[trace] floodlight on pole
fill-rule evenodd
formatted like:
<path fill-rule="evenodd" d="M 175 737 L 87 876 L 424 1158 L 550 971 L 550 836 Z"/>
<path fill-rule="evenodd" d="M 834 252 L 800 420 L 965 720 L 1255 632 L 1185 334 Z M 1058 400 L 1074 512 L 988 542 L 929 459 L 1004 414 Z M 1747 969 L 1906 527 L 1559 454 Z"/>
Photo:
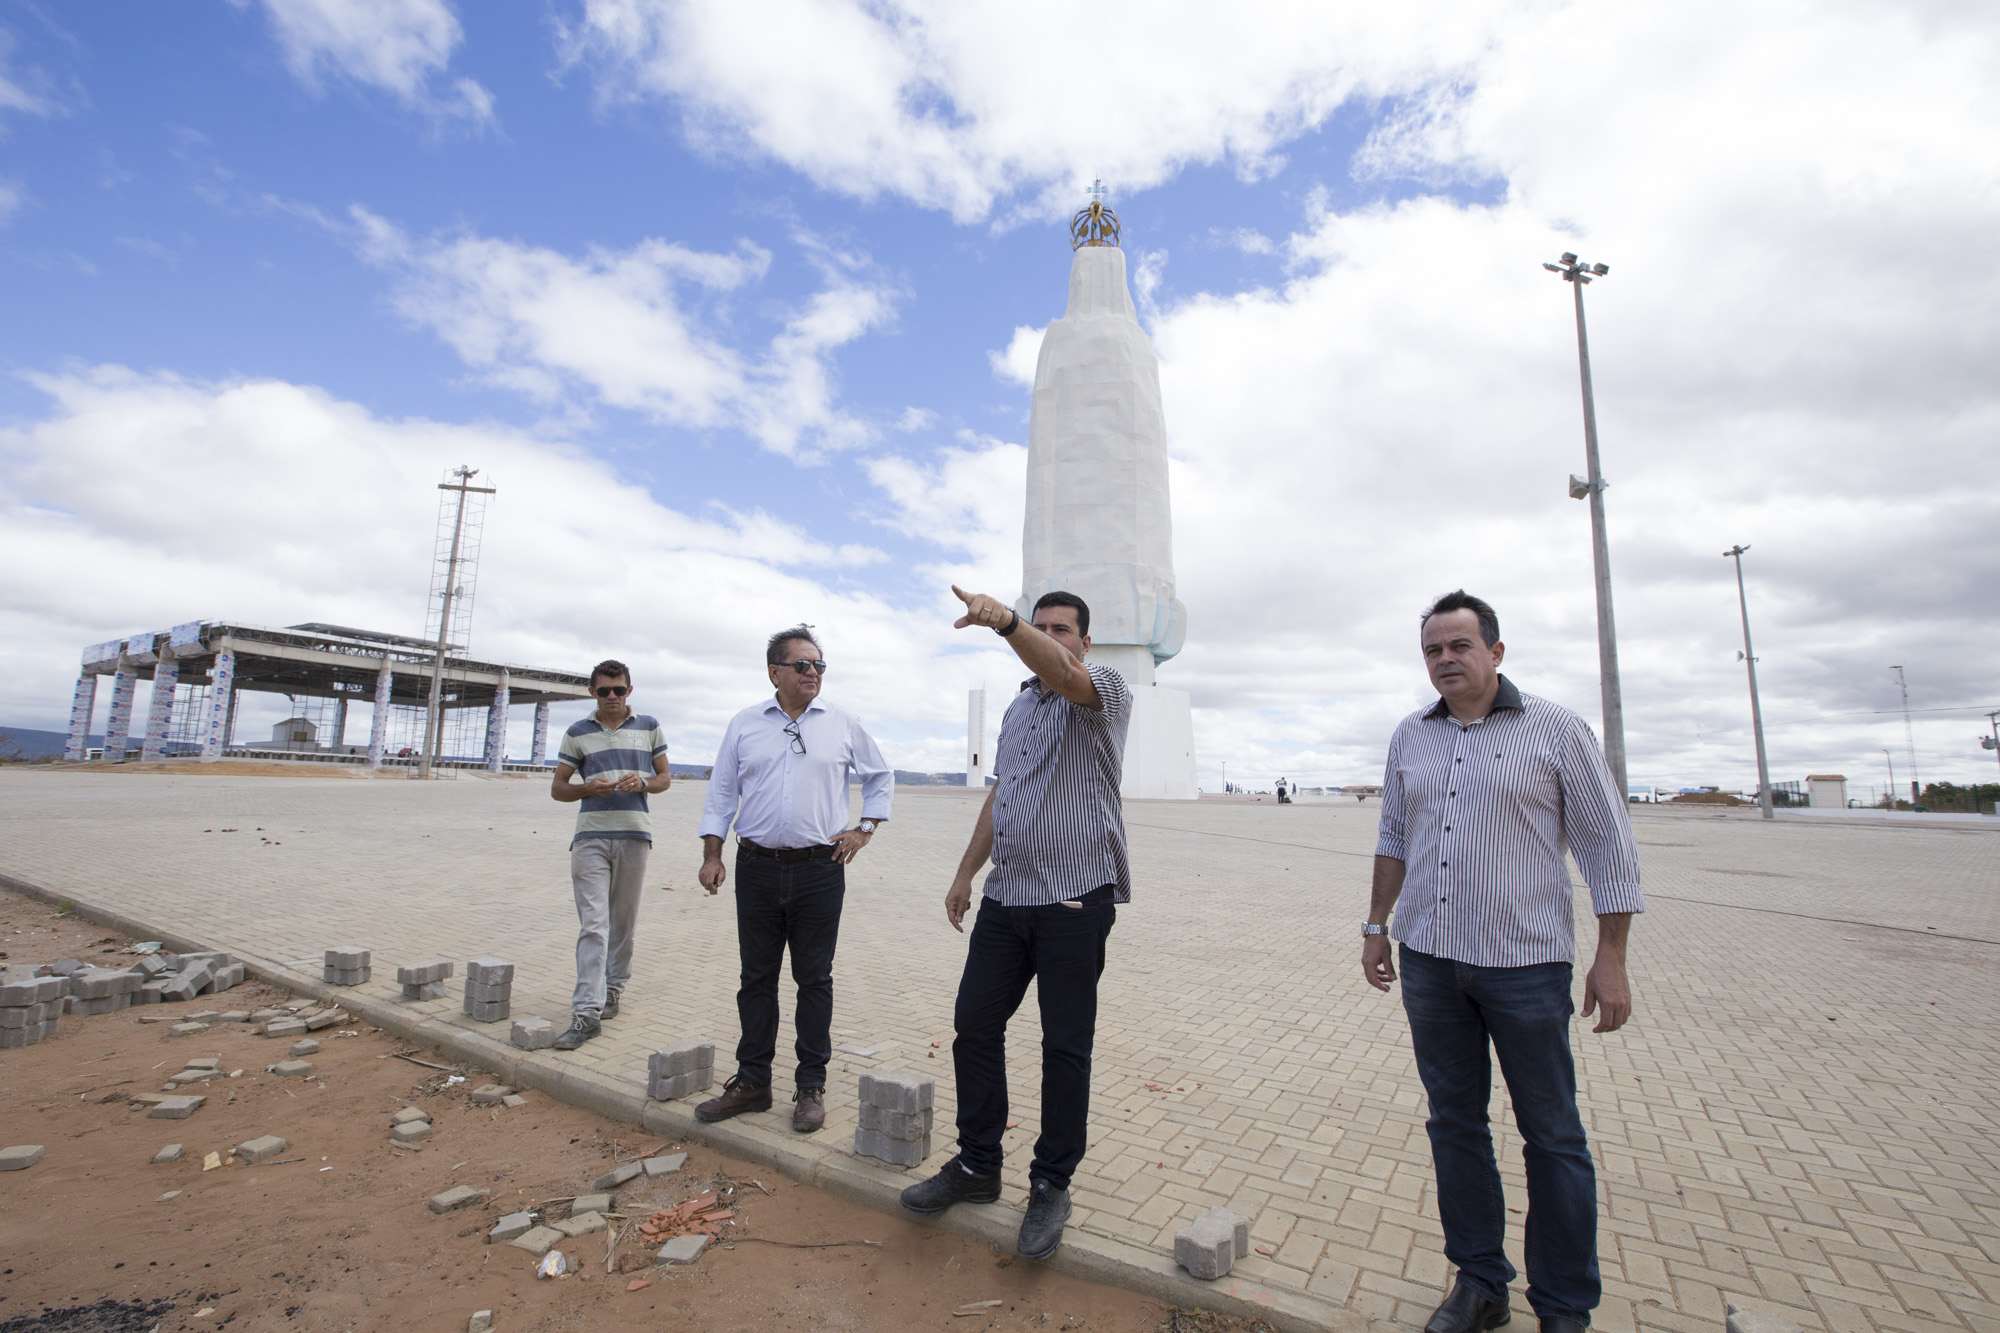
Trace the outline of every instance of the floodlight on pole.
<path fill-rule="evenodd" d="M 1773 819 L 1773 796 L 1769 775 L 1756 671 L 1756 663 L 1747 614 L 1747 598 L 1742 570 L 1741 557 L 1750 547 L 1739 544 L 1722 553 L 1724 558 L 1734 558 L 1745 647 L 1739 655 L 1746 663 L 1750 695 L 1759 785 L 1758 801 L 1762 818 Z"/>
<path fill-rule="evenodd" d="M 1622 693 L 1619 673 L 1603 497 L 1607 484 L 1601 473 L 1582 288 L 1596 278 L 1609 274 L 1607 264 L 1583 264 L 1575 253 L 1565 252 L 1558 263 L 1543 263 L 1543 267 L 1572 285 L 1577 336 L 1586 452 L 1587 474 L 1583 477 L 1570 476 L 1570 497 L 1589 500 L 1599 641 L 1604 756 L 1622 794 L 1627 790 L 1627 766 L 1622 714 Z"/>

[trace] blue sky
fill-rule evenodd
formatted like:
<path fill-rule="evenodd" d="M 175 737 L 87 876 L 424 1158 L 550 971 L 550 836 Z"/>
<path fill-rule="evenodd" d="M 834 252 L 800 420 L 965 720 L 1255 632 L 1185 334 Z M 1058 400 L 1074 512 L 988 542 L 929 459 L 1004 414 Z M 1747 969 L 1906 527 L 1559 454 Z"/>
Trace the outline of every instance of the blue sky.
<path fill-rule="evenodd" d="M 1591 298 L 1635 781 L 1745 783 L 1749 750 L 1725 546 L 1748 540 L 1777 777 L 1878 762 L 1900 660 L 1926 717 L 1922 768 L 1976 777 L 1994 631 L 1959 611 L 2000 569 L 1991 533 L 1996 162 L 1989 18 L 1781 7 L 1747 20 L 1725 6 L 1264 7 L 1246 24 L 1197 8 L 1104 9 L 1093 30 L 1059 8 L 792 1 L 753 25 L 728 6 L 623 0 L 470 8 L 433 0 L 277 0 L 79 8 L 0 4 L 0 279 L 14 315 L 0 330 L 0 491 L 17 544 L 0 621 L 14 647 L 0 718 L 47 727 L 62 716 L 77 645 L 197 616 L 414 627 L 421 615 L 431 478 L 453 461 L 485 465 L 499 482 L 474 648 L 519 660 L 598 656 L 620 637 L 695 756 L 757 687 L 754 647 L 773 626 L 803 617 L 829 630 L 847 686 L 907 767 L 954 767 L 966 686 L 1009 679 L 1007 659 L 950 633 L 945 582 L 1019 580 L 1018 478 L 1028 399 L 1017 368 L 1064 298 L 1067 216 L 1094 175 L 1110 182 L 1166 393 L 1189 648 L 1161 677 L 1194 693 L 1202 774 L 1368 781 L 1394 718 L 1423 695 L 1408 627 L 1425 597 L 1464 583 L 1500 602 L 1518 678 L 1596 719 L 1587 529 L 1561 482 L 1581 465 L 1569 303 L 1537 265 L 1567 247 L 1614 264 Z M 1883 266 L 1942 250 L 1967 257 L 1948 274 Z M 1590 58 L 1565 60 L 1551 34 L 1592 24 Z M 240 531 L 217 543 L 188 514 L 216 505 Z"/>

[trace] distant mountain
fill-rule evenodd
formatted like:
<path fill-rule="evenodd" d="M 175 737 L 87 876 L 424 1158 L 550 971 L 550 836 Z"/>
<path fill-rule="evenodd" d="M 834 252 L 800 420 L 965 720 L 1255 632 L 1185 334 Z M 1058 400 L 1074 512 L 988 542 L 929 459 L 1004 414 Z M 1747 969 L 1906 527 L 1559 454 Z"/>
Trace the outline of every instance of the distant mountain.
<path fill-rule="evenodd" d="M 31 759 L 63 755 L 67 742 L 67 733 L 24 728 L 0 726 L 0 760 L 12 759 L 17 750 L 22 758 Z M 104 742 L 102 735 L 91 736 L 90 746 L 102 746 Z"/>

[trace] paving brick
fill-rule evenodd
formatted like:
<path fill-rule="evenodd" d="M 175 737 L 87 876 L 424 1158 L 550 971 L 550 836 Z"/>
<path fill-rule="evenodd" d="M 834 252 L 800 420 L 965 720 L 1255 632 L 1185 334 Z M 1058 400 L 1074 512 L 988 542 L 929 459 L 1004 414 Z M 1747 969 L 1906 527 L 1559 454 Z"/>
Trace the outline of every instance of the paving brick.
<path fill-rule="evenodd" d="M 435 1214 L 442 1214 L 472 1204 L 484 1201 L 488 1196 L 488 1191 L 461 1185 L 452 1188 L 432 1197 L 428 1204 L 429 1210 Z"/>
<path fill-rule="evenodd" d="M 269 1066 L 267 1071 L 281 1078 L 302 1077 L 312 1074 L 313 1066 L 309 1061 L 295 1059 L 288 1059 Z"/>
<path fill-rule="evenodd" d="M 613 1210 L 613 1196 L 608 1193 L 593 1193 L 578 1196 L 571 1202 L 570 1215 L 574 1217 L 589 1213 L 607 1213 Z"/>
<path fill-rule="evenodd" d="M 350 1016 L 345 1011 L 335 1008 L 308 1015 L 303 1020 L 305 1027 L 308 1031 L 318 1031 L 350 1020 Z"/>
<path fill-rule="evenodd" d="M 453 974 L 453 963 L 447 959 L 439 958 L 418 965 L 398 967 L 396 974 L 396 981 L 403 986 L 434 984 L 442 983 Z"/>
<path fill-rule="evenodd" d="M 211 993 L 228 990 L 242 983 L 248 974 L 245 965 L 240 962 L 228 962 L 214 969 L 213 980 L 210 990 Z"/>
<path fill-rule="evenodd" d="M 262 1162 L 278 1156 L 289 1146 L 285 1139 L 269 1135 L 264 1135 L 237 1146 L 234 1153 L 240 1161 L 251 1164 Z"/>
<path fill-rule="evenodd" d="M 912 1114 L 934 1107 L 935 1081 L 931 1077 L 903 1071 L 878 1070 L 860 1074 L 858 1102 L 888 1110 Z"/>
<path fill-rule="evenodd" d="M 508 1109 L 517 1109 L 527 1105 L 525 1097 L 518 1094 L 510 1094 L 501 1098 L 500 1105 Z"/>
<path fill-rule="evenodd" d="M 270 1037 L 284 1038 L 303 1037 L 309 1030 L 304 1022 L 295 1018 L 283 1018 L 266 1022 L 263 1027 L 263 1035 Z"/>
<path fill-rule="evenodd" d="M 1175 1234 L 1173 1246 L 1175 1261 L 1197 1279 L 1214 1280 L 1229 1275 L 1236 1258 L 1235 1229 L 1229 1221 L 1211 1212 L 1203 1214 L 1192 1223 Z"/>
<path fill-rule="evenodd" d="M 909 1139 L 928 1137 L 933 1126 L 933 1109 L 928 1107 L 914 1113 L 900 1112 L 865 1102 L 858 1107 L 858 1120 L 860 1128 L 879 1131 L 892 1138 Z"/>
<path fill-rule="evenodd" d="M 661 1264 L 684 1265 L 695 1263 L 708 1246 L 710 1237 L 697 1233 L 675 1237 L 667 1241 L 658 1252 L 656 1258 Z"/>
<path fill-rule="evenodd" d="M 596 1191 L 611 1191 L 631 1181 L 643 1172 L 643 1164 L 637 1160 L 619 1165 L 612 1170 L 600 1176 L 593 1182 L 592 1189 Z"/>
<path fill-rule="evenodd" d="M 649 1180 L 678 1172 L 684 1168 L 688 1155 L 682 1151 L 645 1159 L 642 1163 L 643 1172 Z"/>
<path fill-rule="evenodd" d="M 165 1145 L 151 1159 L 151 1164 L 166 1164 L 179 1161 L 183 1154 L 183 1145 L 178 1143 Z"/>
<path fill-rule="evenodd" d="M 512 1088 L 505 1085 L 495 1084 L 486 1084 L 474 1089 L 471 1094 L 472 1103 L 476 1106 L 483 1106 L 496 1104 L 506 1097 L 512 1094 Z"/>
<path fill-rule="evenodd" d="M 397 1110 L 391 1117 L 391 1124 L 403 1124 L 421 1120 L 428 1121 L 430 1117 L 426 1111 L 414 1106 L 407 1106 Z"/>
<path fill-rule="evenodd" d="M 520 1049 L 533 1050 L 550 1048 L 564 1029 L 544 1018 L 532 1016 L 513 1020 L 511 1031 L 511 1043 Z"/>
<path fill-rule="evenodd" d="M 206 1097 L 198 1095 L 167 1096 L 154 1105 L 149 1113 L 149 1118 L 174 1119 L 186 1119 L 204 1103 Z"/>
<path fill-rule="evenodd" d="M 372 969 L 364 968 L 350 969 L 323 968 L 322 973 L 322 980 L 325 984 L 344 987 L 353 987 L 368 983 L 372 978 Z"/>
<path fill-rule="evenodd" d="M 288 1053 L 291 1057 L 298 1058 L 318 1053 L 320 1049 L 320 1044 L 316 1039 L 306 1038 L 295 1043 L 289 1048 Z"/>
<path fill-rule="evenodd" d="M 591 1211 L 549 1224 L 570 1239 L 608 1229 L 608 1223 L 599 1212 Z"/>
<path fill-rule="evenodd" d="M 510 1014 L 510 1004 L 506 1001 L 483 1002 L 467 998 L 462 1002 L 462 1013 L 477 1022 L 488 1023 L 508 1021 Z"/>
<path fill-rule="evenodd" d="M 372 950 L 358 946 L 336 946 L 325 950 L 323 957 L 323 965 L 330 969 L 351 971 L 370 967 L 372 960 Z"/>
<path fill-rule="evenodd" d="M 432 1001 L 444 998 L 448 992 L 443 980 L 429 983 L 412 984 L 406 983 L 402 985 L 400 999 L 406 1002 Z"/>
<path fill-rule="evenodd" d="M 16 1145 L 0 1149 L 0 1171 L 14 1171 L 23 1170 L 33 1166 L 41 1161 L 44 1155 L 44 1148 L 39 1145 Z"/>
<path fill-rule="evenodd" d="M 392 1142 L 408 1144 L 429 1136 L 433 1131 L 430 1121 L 419 1119 L 391 1126 L 390 1137 Z"/>
<path fill-rule="evenodd" d="M 648 1058 L 648 1075 L 653 1078 L 681 1076 L 714 1069 L 715 1043 L 706 1039 L 688 1038 L 671 1046 L 654 1051 Z"/>
<path fill-rule="evenodd" d="M 711 1070 L 699 1069 L 677 1076 L 653 1076 L 647 1081 L 648 1095 L 652 1100 L 665 1101 L 684 1099 L 710 1088 L 713 1080 Z"/>
<path fill-rule="evenodd" d="M 503 1002 L 511 999 L 512 991 L 512 981 L 492 984 L 483 984 L 467 978 L 463 986 L 462 993 L 465 999 L 476 1002 Z"/>
<path fill-rule="evenodd" d="M 867 1156 L 906 1168 L 918 1165 L 930 1156 L 931 1144 L 929 1134 L 915 1140 L 896 1139 L 875 1130 L 856 1128 L 853 1148 L 857 1155 Z"/>
<path fill-rule="evenodd" d="M 475 981 L 481 984 L 504 984 L 512 981 L 514 977 L 514 963 L 491 957 L 482 957 L 468 960 L 466 976 L 468 981 Z"/>
<path fill-rule="evenodd" d="M 210 1025 L 203 1022 L 186 1021 L 172 1025 L 167 1030 L 170 1037 L 185 1037 L 194 1035 L 208 1030 Z"/>
<path fill-rule="evenodd" d="M 487 1244 L 511 1241 L 523 1235 L 534 1227 L 533 1214 L 524 1211 L 503 1215 L 488 1234 Z"/>
<path fill-rule="evenodd" d="M 535 1257 L 539 1258 L 566 1238 L 562 1233 L 546 1226 L 535 1226 L 508 1242 L 511 1247 L 523 1250 Z"/>

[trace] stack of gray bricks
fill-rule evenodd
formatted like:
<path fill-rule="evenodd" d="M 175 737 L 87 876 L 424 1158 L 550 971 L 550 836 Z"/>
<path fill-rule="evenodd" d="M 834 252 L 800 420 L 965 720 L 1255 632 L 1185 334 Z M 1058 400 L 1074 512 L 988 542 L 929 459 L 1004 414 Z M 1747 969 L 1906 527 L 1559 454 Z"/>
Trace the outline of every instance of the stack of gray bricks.
<path fill-rule="evenodd" d="M 14 1049 L 37 1043 L 46 1036 L 56 1035 L 69 983 L 66 977 L 53 975 L 34 978 L 23 978 L 17 973 L 0 984 L 0 1049 Z"/>
<path fill-rule="evenodd" d="M 514 972 L 514 964 L 495 958 L 488 957 L 468 960 L 464 991 L 463 1013 L 477 1021 L 487 1023 L 504 1021 L 510 1018 L 511 988 Z"/>
<path fill-rule="evenodd" d="M 145 974 L 136 970 L 107 970 L 86 966 L 68 977 L 68 995 L 65 1001 L 65 1012 L 90 1015 L 114 1012 L 129 1007 L 134 1001 L 135 994 L 146 980 Z"/>
<path fill-rule="evenodd" d="M 338 946 L 325 950 L 323 964 L 323 981 L 329 985 L 354 986 L 368 982 L 372 975 L 372 954 L 370 950 L 356 946 Z"/>
<path fill-rule="evenodd" d="M 693 1038 L 685 1038 L 673 1047 L 657 1050 L 649 1056 L 648 1078 L 649 1098 L 662 1101 L 684 1098 L 711 1087 L 714 1061 L 714 1042 Z"/>
<path fill-rule="evenodd" d="M 931 1134 L 934 1098 L 934 1079 L 903 1071 L 877 1071 L 859 1076 L 860 1117 L 855 1136 L 855 1152 L 907 1168 L 921 1164 L 931 1153 Z"/>
<path fill-rule="evenodd" d="M 199 993 L 210 994 L 228 989 L 241 982 L 245 976 L 244 965 L 234 960 L 231 954 L 224 951 L 210 951 L 178 955 L 178 962 L 183 970 L 195 965 L 206 965 L 210 975 Z"/>
<path fill-rule="evenodd" d="M 445 982 L 453 973 L 453 964 L 445 959 L 436 959 L 416 966 L 397 968 L 397 980 L 402 988 L 401 998 L 406 1001 L 433 1000 L 443 998 L 446 992 Z"/>
<path fill-rule="evenodd" d="M 157 980 L 159 997 L 166 1001 L 184 1002 L 211 991 L 216 979 L 214 969 L 206 959 L 196 958 L 192 961 L 177 958 L 167 960 L 177 965 L 173 971 L 163 974 Z"/>

